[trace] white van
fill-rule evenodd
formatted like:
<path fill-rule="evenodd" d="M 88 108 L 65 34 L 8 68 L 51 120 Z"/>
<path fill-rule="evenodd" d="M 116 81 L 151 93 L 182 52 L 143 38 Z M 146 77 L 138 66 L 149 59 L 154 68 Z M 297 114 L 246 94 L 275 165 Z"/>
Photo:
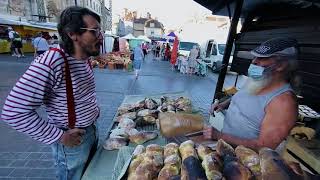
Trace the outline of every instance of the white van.
<path fill-rule="evenodd" d="M 222 62 L 225 49 L 226 45 L 224 41 L 224 43 L 220 43 L 214 40 L 214 39 L 210 39 L 201 45 L 201 58 L 207 65 L 207 66 L 211 68 L 213 72 L 219 72 L 222 67 Z M 230 58 L 228 66 L 231 64 L 232 60 L 232 53 Z"/>
<path fill-rule="evenodd" d="M 181 54 L 188 57 L 190 53 L 190 52 L 194 45 L 197 45 L 195 46 L 199 47 L 199 44 L 195 42 L 185 41 L 180 41 L 179 44 L 179 51 L 178 49 L 179 54 Z"/>

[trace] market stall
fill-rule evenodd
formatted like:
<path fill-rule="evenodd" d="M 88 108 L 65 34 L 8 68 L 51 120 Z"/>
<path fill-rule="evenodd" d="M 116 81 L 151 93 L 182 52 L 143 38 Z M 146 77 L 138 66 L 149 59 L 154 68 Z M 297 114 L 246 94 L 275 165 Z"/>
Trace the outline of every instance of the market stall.
<path fill-rule="evenodd" d="M 125 69 L 129 71 L 133 70 L 132 69 L 132 62 L 130 59 L 130 52 L 123 52 L 117 51 L 119 52 L 111 52 L 95 57 L 91 62 L 92 67 L 98 67 L 102 69 L 107 68 L 107 66 L 110 70 L 115 69 Z"/>
<path fill-rule="evenodd" d="M 203 143 L 202 138 L 191 137 L 187 132 L 185 136 L 173 138 L 174 144 L 170 144 L 172 139 L 164 137 L 159 119 L 160 130 L 154 125 L 145 126 L 137 130 L 137 134 L 142 135 L 143 143 L 147 137 L 148 142 L 142 144 L 136 143 L 134 138 L 128 133 L 126 138 L 124 138 L 125 131 L 115 131 L 120 124 L 119 119 L 132 117 L 133 114 L 137 116 L 138 112 L 131 114 L 133 111 L 128 112 L 125 116 L 121 113 L 125 108 L 146 107 L 146 98 L 151 98 L 157 101 L 158 96 L 127 96 L 117 112 L 113 124 L 108 131 L 108 142 L 99 148 L 82 179 L 189 179 L 185 176 L 195 179 L 277 179 L 285 180 L 294 179 L 311 179 L 309 172 L 315 174 L 312 178 L 317 179 L 319 173 L 319 141 L 316 136 L 318 132 L 317 126 L 319 121 L 319 105 L 315 101 L 319 102 L 318 74 L 316 70 L 319 64 L 315 62 L 319 54 L 317 50 L 319 41 L 314 40 L 319 33 L 314 28 L 314 21 L 319 17 L 308 16 L 299 18 L 309 21 L 299 21 L 301 24 L 305 23 L 310 27 L 301 29 L 308 30 L 309 34 L 296 27 L 295 19 L 294 28 L 290 27 L 293 21 L 286 21 L 291 17 L 308 14 L 306 9 L 297 14 L 295 6 L 293 16 L 284 13 L 287 11 L 280 11 L 282 16 L 275 16 L 270 13 L 276 12 L 272 8 L 279 7 L 268 1 L 259 1 L 252 3 L 254 1 L 208 1 L 196 0 L 200 3 L 216 12 L 223 9 L 223 15 L 229 15 L 232 20 L 223 62 L 227 65 L 232 49 L 232 44 L 236 45 L 234 57 L 233 68 L 236 72 L 244 74 L 247 70 L 251 60 L 239 52 L 250 50 L 265 40 L 276 35 L 292 33 L 303 43 L 299 44 L 303 53 L 299 58 L 302 63 L 300 69 L 305 80 L 305 85 L 302 90 L 304 100 L 300 101 L 299 112 L 300 117 L 296 127 L 292 129 L 287 139 L 287 145 L 283 155 L 267 148 L 262 148 L 257 152 L 242 146 L 233 147 L 221 140 L 217 142 Z M 215 98 L 220 99 L 226 96 L 223 86 L 228 66 L 224 66 L 220 73 L 216 91 Z M 242 10 L 247 10 L 254 7 L 258 4 L 267 5 L 260 2 L 273 4 L 268 8 L 262 9 L 251 9 L 253 13 L 262 13 L 248 16 L 241 15 Z M 238 21 L 241 16 L 247 17 L 240 35 L 236 36 L 236 30 Z M 134 117 L 135 121 L 126 120 L 125 127 L 131 127 L 136 125 L 138 118 Z M 154 118 L 151 114 L 148 118 L 140 117 L 140 119 L 154 122 Z M 211 120 L 212 115 L 209 120 L 205 119 L 203 124 L 208 123 L 214 126 Z M 140 130 L 153 131 L 147 135 L 143 135 Z M 252 21 L 258 15 L 271 15 L 266 17 L 258 18 Z M 315 111 L 308 106 L 300 104 L 310 104 Z M 154 111 L 145 110 L 146 115 Z M 276 23 L 282 20 L 286 27 L 282 24 Z M 174 99 L 176 95 L 168 94 Z M 171 158 L 165 155 L 169 152 Z M 172 121 L 171 126 L 177 125 Z M 123 143 L 130 140 L 130 144 Z M 157 132 L 157 137 L 152 133 Z M 114 148 L 117 150 L 107 151 Z M 265 23 L 265 19 L 270 20 Z M 274 30 L 278 24 L 278 29 Z M 190 139 L 194 141 L 185 141 Z M 162 106 L 160 97 L 160 105 Z"/>
<path fill-rule="evenodd" d="M 262 148 L 258 153 L 252 150 L 243 146 L 233 147 L 222 140 L 214 141 L 204 140 L 200 130 L 207 124 L 218 126 L 209 120 L 203 119 L 202 113 L 193 104 L 186 93 L 177 93 L 153 95 L 138 95 L 126 96 L 119 108 L 108 131 L 108 135 L 106 141 L 98 149 L 82 178 L 83 180 L 100 179 L 120 180 L 121 179 L 158 179 L 163 180 L 172 178 L 183 179 L 220 179 L 224 178 L 229 179 L 235 178 L 248 179 L 256 178 L 257 179 L 275 177 L 283 179 L 290 177 L 296 179 L 302 179 L 309 176 L 309 173 L 301 169 L 299 165 L 290 163 L 282 158 L 277 152 L 268 148 Z M 154 115 L 157 110 L 157 121 Z M 171 131 L 166 128 L 163 127 L 171 127 Z M 195 125 L 190 130 L 191 124 Z M 290 166 L 295 165 L 295 170 Z M 186 136 L 179 136 L 184 133 Z M 273 169 L 272 173 L 269 169 Z"/>
<path fill-rule="evenodd" d="M 53 26 L 55 25 L 39 24 L 32 24 L 28 22 L 24 22 L 9 20 L 1 19 L 0 17 L 1 22 L 0 27 L 0 53 L 5 53 L 10 52 L 10 44 L 7 30 L 10 25 L 14 30 L 20 34 L 22 38 L 23 48 L 22 47 L 23 52 L 34 52 L 34 50 L 32 44 L 32 39 L 40 32 L 42 32 L 49 35 L 58 34 L 56 27 Z"/>
<path fill-rule="evenodd" d="M 235 1 L 236 0 L 227 1 L 219 0 L 215 1 L 195 0 L 196 2 L 209 9 L 217 15 L 229 16 L 231 23 L 222 64 L 228 64 L 232 49 L 235 46 L 233 57 L 232 65 L 230 70 L 242 75 L 246 75 L 250 64 L 253 58 L 245 55 L 245 54 L 266 40 L 277 37 L 291 37 L 297 40 L 299 49 L 298 64 L 298 68 L 296 74 L 299 78 L 300 87 L 295 88 L 299 105 L 299 111 L 300 117 L 304 114 L 309 113 L 307 120 L 299 118 L 296 123 L 296 127 L 290 132 L 296 135 L 288 138 L 288 142 L 284 156 L 286 158 L 297 162 L 305 167 L 315 174 L 319 174 L 319 153 L 320 149 L 319 142 L 320 123 L 318 113 L 320 110 L 319 102 L 320 98 L 319 74 L 317 70 L 319 67 L 319 50 L 319 32 L 313 28 L 319 27 L 319 2 L 310 2 L 303 0 L 299 0 L 299 4 L 296 0 L 262 1 L 243 0 Z M 215 92 L 214 100 L 224 97 L 224 83 L 228 66 L 223 66 L 220 72 Z M 237 32 L 237 25 L 242 17 L 242 27 L 240 32 Z"/>
<path fill-rule="evenodd" d="M 95 155 L 85 173 L 82 179 L 112 179 L 112 176 L 115 176 L 114 172 L 114 168 L 120 168 L 115 166 L 115 162 L 118 161 L 118 164 L 121 163 L 121 157 L 118 158 L 118 155 L 122 156 L 123 154 L 118 152 L 121 145 L 116 146 L 108 145 L 104 144 L 98 148 L 98 150 Z M 181 99 L 180 105 L 176 104 L 177 106 L 173 105 L 179 97 L 187 97 L 187 94 L 183 92 L 177 93 L 164 94 L 152 95 L 136 95 L 126 96 L 123 101 L 118 110 L 108 131 L 107 139 L 113 136 L 112 133 L 119 125 L 119 117 L 123 117 L 127 115 L 121 113 L 125 107 L 134 104 L 139 106 L 139 102 L 145 101 L 147 97 L 149 100 L 148 107 L 153 109 L 153 100 L 157 102 L 158 106 L 161 102 L 161 97 L 167 97 L 171 103 L 168 103 L 166 107 L 162 104 L 163 111 L 173 110 L 178 107 L 182 109 L 186 106 L 183 105 L 185 101 Z M 151 139 L 145 143 L 141 143 L 144 145 L 154 144 L 165 145 L 167 141 L 159 132 L 155 123 L 155 119 L 149 114 L 145 111 L 140 111 L 144 116 L 141 118 L 146 119 L 151 123 L 144 124 L 144 122 L 137 122 L 139 118 L 139 111 L 137 114 L 137 118 L 134 122 L 137 124 L 136 129 L 140 132 L 154 132 L 158 135 L 148 138 Z M 137 144 L 132 142 L 128 144 L 130 150 L 134 149 Z M 187 99 L 186 105 L 188 106 L 191 105 Z M 124 149 L 120 151 L 125 151 L 126 147 L 123 145 Z M 123 159 L 122 157 L 123 161 L 127 161 L 129 159 Z M 113 150 L 107 150 L 105 149 L 115 149 Z M 141 123 L 145 125 L 141 126 Z M 121 171 L 117 171 L 118 173 Z M 171 105 L 169 104 L 174 103 Z"/>

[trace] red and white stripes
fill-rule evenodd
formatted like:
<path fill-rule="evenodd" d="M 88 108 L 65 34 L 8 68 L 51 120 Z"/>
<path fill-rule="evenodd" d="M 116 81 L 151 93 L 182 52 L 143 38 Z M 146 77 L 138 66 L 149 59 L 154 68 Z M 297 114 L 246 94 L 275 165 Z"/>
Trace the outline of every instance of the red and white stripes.
<path fill-rule="evenodd" d="M 18 81 L 9 94 L 5 102 L 2 113 L 1 118 L 9 125 L 20 132 L 26 133 L 33 138 L 46 144 L 51 144 L 57 141 L 62 136 L 63 132 L 60 128 L 68 128 L 66 88 L 66 83 L 64 73 L 64 60 L 58 52 L 50 50 L 35 59 L 27 70 Z M 96 97 L 94 77 L 93 72 L 87 60 L 78 60 L 66 54 L 69 64 L 74 96 L 76 115 L 76 123 L 75 127 L 86 127 L 90 125 L 96 120 L 99 115 L 99 110 Z M 41 118 L 35 110 L 43 104 L 48 114 L 48 121 Z"/>

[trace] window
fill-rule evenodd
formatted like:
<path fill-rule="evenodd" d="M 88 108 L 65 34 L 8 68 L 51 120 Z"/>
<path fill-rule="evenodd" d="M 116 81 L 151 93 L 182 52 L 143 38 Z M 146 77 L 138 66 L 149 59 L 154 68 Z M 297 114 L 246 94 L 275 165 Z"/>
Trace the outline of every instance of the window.
<path fill-rule="evenodd" d="M 213 44 L 212 51 L 211 55 L 217 55 L 217 45 L 215 44 Z"/>
<path fill-rule="evenodd" d="M 155 27 L 155 24 L 154 23 L 150 23 L 150 27 L 153 28 Z"/>
<path fill-rule="evenodd" d="M 195 45 L 199 47 L 200 46 L 196 43 L 192 42 L 180 42 L 179 45 L 179 50 L 181 50 L 190 51 L 193 47 Z"/>
<path fill-rule="evenodd" d="M 152 29 L 151 34 L 152 35 L 154 35 L 154 31 Z"/>

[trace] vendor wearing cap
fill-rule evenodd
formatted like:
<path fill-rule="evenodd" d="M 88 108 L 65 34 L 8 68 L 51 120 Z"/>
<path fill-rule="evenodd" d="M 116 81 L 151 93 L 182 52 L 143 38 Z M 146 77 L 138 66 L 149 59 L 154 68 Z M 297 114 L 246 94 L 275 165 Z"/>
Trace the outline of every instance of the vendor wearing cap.
<path fill-rule="evenodd" d="M 297 59 L 297 40 L 290 38 L 276 38 L 266 41 L 250 52 L 255 57 L 248 70 L 248 79 L 244 87 L 239 91 L 229 100 L 212 107 L 212 109 L 218 110 L 227 109 L 222 131 L 221 132 L 212 127 L 205 129 L 204 136 L 209 139 L 222 139 L 231 144 L 236 145 L 242 145 L 256 150 L 262 147 L 269 147 L 274 149 L 286 138 L 293 127 L 297 118 L 298 112 L 298 107 L 295 95 L 289 83 L 292 77 L 292 73 L 296 69 Z"/>

